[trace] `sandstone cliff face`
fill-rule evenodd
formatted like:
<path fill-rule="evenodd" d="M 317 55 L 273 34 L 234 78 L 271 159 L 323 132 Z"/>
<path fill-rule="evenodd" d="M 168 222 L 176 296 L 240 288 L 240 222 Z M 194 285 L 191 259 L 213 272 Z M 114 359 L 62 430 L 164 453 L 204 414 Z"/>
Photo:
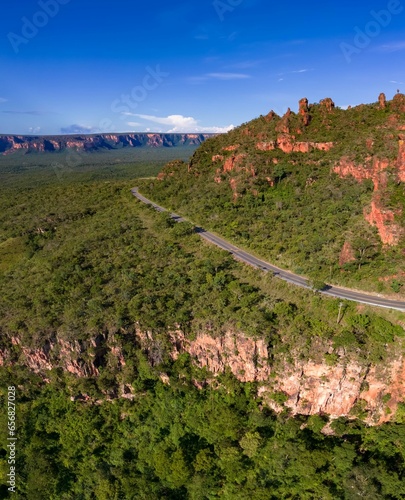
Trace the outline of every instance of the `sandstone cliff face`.
<path fill-rule="evenodd" d="M 285 404 L 295 414 L 313 415 L 318 414 L 328 414 L 331 418 L 348 417 L 353 416 L 355 405 L 363 402 L 363 408 L 367 415 L 365 421 L 372 425 L 381 424 L 392 419 L 399 402 L 403 402 L 405 398 L 405 360 L 401 357 L 397 357 L 389 366 L 381 367 L 364 367 L 354 362 L 338 363 L 335 367 L 309 361 L 285 367 L 285 372 L 282 378 L 277 377 L 272 389 L 264 385 L 259 390 L 269 405 L 276 410 L 282 409 L 268 397 L 269 392 L 273 390 L 282 391 L 288 398 Z"/>
<path fill-rule="evenodd" d="M 359 182 L 369 179 L 373 181 L 374 189 L 373 199 L 370 206 L 364 208 L 364 217 L 369 223 L 377 228 L 382 242 L 386 245 L 397 245 L 403 233 L 403 229 L 399 225 L 395 223 L 395 216 L 401 213 L 399 209 L 396 211 L 384 207 L 384 191 L 387 186 L 388 178 L 388 170 L 391 166 L 395 168 L 397 180 L 401 182 L 405 182 L 405 155 L 404 134 L 399 134 L 399 147 L 398 156 L 395 164 L 391 165 L 389 161 L 385 159 L 379 159 L 375 157 L 368 157 L 363 165 L 359 165 L 345 157 L 340 160 L 333 168 L 333 171 L 343 178 L 349 176 L 353 177 Z"/>
<path fill-rule="evenodd" d="M 398 179 L 401 182 L 405 182 L 405 134 L 399 134 L 399 143 L 398 141 L 399 149 L 398 156 L 396 166 L 397 171 Z"/>
<path fill-rule="evenodd" d="M 334 144 L 333 142 L 311 142 L 295 141 L 295 137 L 289 134 L 280 134 L 275 141 L 259 142 L 256 145 L 256 149 L 263 151 L 269 151 L 279 149 L 285 153 L 299 152 L 304 153 L 308 153 L 312 150 L 328 151 L 333 148 Z"/>
<path fill-rule="evenodd" d="M 187 145 L 194 145 L 198 146 L 214 134 L 141 134 L 112 134 L 65 136 L 43 136 L 39 137 L 29 136 L 17 136 L 13 135 L 5 136 L 0 136 L 0 154 L 6 155 L 21 150 L 28 152 L 49 152 L 62 151 L 68 149 L 73 149 L 85 151 L 107 150 L 118 149 L 124 147 L 173 147 Z"/>
<path fill-rule="evenodd" d="M 18 338 L 11 338 L 12 345 L 20 347 L 21 354 L 19 362 L 29 368 L 35 373 L 41 373 L 47 370 L 60 366 L 65 370 L 79 377 L 97 376 L 99 373 L 97 366 L 99 361 L 92 348 L 98 347 L 95 339 L 88 345 L 86 343 L 75 341 L 68 342 L 62 339 L 57 338 L 48 341 L 40 348 L 33 349 L 22 345 Z M 0 366 L 6 365 L 10 357 L 10 353 L 8 349 L 0 350 Z"/>
<path fill-rule="evenodd" d="M 174 359 L 182 352 L 188 352 L 196 361 L 200 367 L 206 367 L 213 375 L 224 372 L 226 367 L 229 367 L 236 378 L 242 382 L 264 381 L 268 379 L 270 375 L 270 368 L 268 365 L 268 351 L 265 342 L 261 339 L 256 340 L 245 336 L 243 334 L 227 331 L 223 336 L 215 338 L 205 333 L 198 335 L 194 341 L 189 341 L 184 337 L 183 333 L 178 331 L 170 336 L 174 347 L 172 353 Z"/>
<path fill-rule="evenodd" d="M 312 360 L 296 361 L 292 364 L 286 362 L 275 373 L 269 363 L 270 351 L 263 339 L 252 339 L 239 332 L 226 331 L 221 337 L 214 338 L 203 332 L 194 340 L 187 340 L 181 331 L 170 333 L 170 338 L 173 348 L 171 355 L 175 360 L 181 352 L 188 352 L 199 367 L 206 367 L 214 376 L 224 372 L 228 367 L 240 382 L 261 382 L 259 394 L 267 405 L 276 411 L 284 409 L 271 398 L 272 394 L 282 392 L 286 398 L 284 406 L 290 409 L 292 414 L 312 415 L 319 414 L 328 414 L 331 418 L 354 417 L 355 406 L 360 404 L 367 415 L 364 420 L 372 426 L 392 420 L 399 403 L 405 401 L 405 360 L 403 356 L 397 356 L 390 364 L 382 366 L 364 366 L 355 361 L 345 360 L 343 351 L 339 353 L 339 360 L 335 366 L 330 366 L 324 362 L 316 362 Z M 142 343 L 147 350 L 153 343 L 153 335 L 137 332 Z"/>
<path fill-rule="evenodd" d="M 246 172 L 250 178 L 254 178 L 258 175 L 252 164 L 247 162 L 248 155 L 245 153 L 237 153 L 240 144 L 222 147 L 222 151 L 233 152 L 233 155 L 227 157 L 223 154 L 216 154 L 212 156 L 211 160 L 214 165 L 221 163 L 222 165 L 216 168 L 214 179 L 216 183 L 221 183 L 223 178 L 223 174 L 229 174 L 232 172 Z M 300 142 L 295 140 L 295 136 L 288 133 L 278 135 L 276 141 L 264 141 L 256 143 L 256 149 L 263 151 L 270 151 L 278 149 L 287 154 L 294 152 L 307 153 L 314 150 L 328 151 L 335 146 L 333 142 Z M 229 182 L 233 195 L 234 202 L 238 197 L 238 181 L 235 177 L 230 177 Z M 274 179 L 266 178 L 270 185 L 274 185 Z M 273 163 L 278 163 L 278 158 L 272 158 Z M 291 115 L 287 113 L 288 118 Z"/>
<path fill-rule="evenodd" d="M 271 365 L 271 352 L 264 339 L 248 337 L 242 333 L 229 330 L 216 338 L 203 331 L 193 340 L 187 339 L 181 331 L 168 332 L 171 348 L 171 356 L 174 360 L 183 352 L 189 353 L 197 366 L 207 368 L 211 374 L 208 383 L 229 369 L 240 382 L 260 382 L 258 393 L 263 399 L 264 403 L 276 411 L 280 411 L 284 408 L 273 400 L 272 395 L 281 392 L 285 398 L 284 406 L 290 409 L 291 413 L 304 415 L 327 414 L 334 418 L 355 416 L 353 411 L 359 403 L 366 414 L 365 421 L 373 426 L 393 419 L 399 402 L 405 402 L 405 358 L 401 355 L 392 356 L 390 363 L 378 366 L 365 366 L 356 361 L 347 359 L 343 351 L 337 351 L 338 359 L 336 365 L 330 366 L 325 362 L 308 359 L 301 361 L 297 356 L 293 362 L 277 359 L 277 372 Z M 78 377 L 98 377 L 99 367 L 108 364 L 120 369 L 126 366 L 127 360 L 112 336 L 100 335 L 88 342 L 68 341 L 56 338 L 45 343 L 41 348 L 33 349 L 22 346 L 18 338 L 11 339 L 14 354 L 8 349 L 0 349 L 0 366 L 18 363 L 42 375 L 45 381 L 49 370 L 58 367 Z M 156 341 L 152 333 L 136 329 L 137 340 L 153 364 L 160 361 L 156 357 Z M 132 388 L 125 384 L 119 389 L 118 397 L 133 398 Z M 170 378 L 161 372 L 160 377 L 165 384 L 170 384 Z M 332 347 L 325 345 L 326 350 L 332 353 Z M 196 382 L 196 386 L 202 387 L 201 382 Z M 15 354 L 19 350 L 18 360 Z"/>

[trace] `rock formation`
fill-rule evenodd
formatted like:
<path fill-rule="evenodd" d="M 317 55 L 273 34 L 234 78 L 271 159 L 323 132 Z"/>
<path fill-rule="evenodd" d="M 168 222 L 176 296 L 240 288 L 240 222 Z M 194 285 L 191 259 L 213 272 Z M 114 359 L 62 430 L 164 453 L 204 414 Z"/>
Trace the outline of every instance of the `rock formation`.
<path fill-rule="evenodd" d="M 22 150 L 28 153 L 33 152 L 52 152 L 72 149 L 83 151 L 110 150 L 129 147 L 172 147 L 190 145 L 199 145 L 214 134 L 168 134 L 146 133 L 140 133 L 138 134 L 112 134 L 61 136 L 26 136 L 6 135 L 0 136 L 0 154 L 10 154 L 18 150 Z"/>
<path fill-rule="evenodd" d="M 385 109 L 386 107 L 386 97 L 384 93 L 380 93 L 378 100 L 379 101 L 379 105 L 380 109 Z"/>
<path fill-rule="evenodd" d="M 377 227 L 382 243 L 389 245 L 396 245 L 399 241 L 403 233 L 403 229 L 399 225 L 395 223 L 395 216 L 401 214 L 400 209 L 395 211 L 384 206 L 384 192 L 388 182 L 387 169 L 391 166 L 389 160 L 381 160 L 375 157 L 368 157 L 363 165 L 356 164 L 347 158 L 343 158 L 334 166 L 333 171 L 341 177 L 353 176 L 358 182 L 368 179 L 372 180 L 374 187 L 373 198 L 370 207 L 366 207 L 364 214 L 367 221 L 372 225 Z M 399 137 L 399 149 L 396 164 L 398 182 L 405 182 L 405 154 L 404 137 L 401 133 Z"/>
<path fill-rule="evenodd" d="M 288 108 L 286 113 L 285 114 L 280 120 L 276 127 L 276 131 L 285 134 L 289 134 L 290 132 L 290 122 L 291 112 L 290 108 Z"/>
<path fill-rule="evenodd" d="M 272 367 L 272 353 L 264 338 L 251 338 L 238 331 L 228 330 L 214 338 L 210 332 L 201 332 L 192 340 L 187 338 L 181 330 L 167 332 L 171 358 L 176 359 L 181 353 L 188 352 L 196 365 L 209 370 L 207 384 L 229 368 L 240 382 L 260 382 L 258 393 L 267 405 L 279 412 L 283 408 L 271 398 L 272 394 L 282 392 L 286 397 L 285 407 L 289 408 L 292 414 L 312 415 L 322 413 L 329 414 L 332 418 L 351 417 L 357 402 L 362 400 L 367 414 L 365 421 L 372 425 L 380 424 L 394 418 L 398 404 L 405 400 L 405 360 L 403 356 L 392 352 L 390 363 L 377 366 L 363 365 L 357 361 L 349 359 L 341 349 L 335 351 L 336 363 L 332 366 L 321 359 L 302 359 L 298 356 L 277 359 L 277 370 Z M 107 333 L 85 341 L 67 341 L 57 337 L 36 348 L 22 346 L 17 336 L 11 339 L 9 348 L 0 348 L 0 365 L 11 366 L 15 363 L 26 366 L 43 377 L 46 382 L 49 370 L 59 367 L 77 377 L 97 377 L 101 366 L 113 366 L 120 371 L 127 363 L 124 353 L 115 340 L 114 336 Z M 132 342 L 138 342 L 146 354 L 155 364 L 156 342 L 153 334 L 136 328 Z M 117 397 L 132 398 L 132 389 L 122 386 Z M 323 350 L 330 353 L 334 351 L 329 342 L 325 341 Z M 165 384 L 170 384 L 169 376 L 161 373 L 160 377 Z M 402 352 L 399 344 L 396 352 Z"/>
<path fill-rule="evenodd" d="M 405 95 L 400 93 L 397 93 L 394 97 L 392 102 L 391 109 L 399 113 L 405 113 Z"/>
<path fill-rule="evenodd" d="M 263 339 L 252 339 L 239 332 L 228 331 L 215 338 L 206 333 L 201 333 L 193 340 L 188 340 L 181 331 L 171 332 L 169 336 L 173 347 L 171 355 L 175 360 L 181 352 L 189 352 L 197 366 L 207 368 L 214 377 L 229 368 L 236 378 L 242 382 L 260 382 L 259 394 L 268 406 L 279 412 L 284 408 L 275 402 L 270 396 L 276 392 L 282 392 L 286 397 L 285 407 L 289 408 L 292 414 L 312 415 L 317 414 L 328 414 L 332 418 L 351 417 L 357 401 L 363 401 L 367 416 L 364 420 L 371 425 L 381 424 L 392 419 L 399 403 L 405 401 L 405 359 L 399 355 L 388 365 L 378 366 L 363 366 L 356 362 L 345 359 L 342 352 L 338 357 L 337 363 L 333 366 L 309 359 L 304 361 L 284 362 L 276 374 L 269 365 L 270 351 Z M 153 335 L 138 332 L 139 337 L 146 350 L 151 349 L 153 344 Z"/>
<path fill-rule="evenodd" d="M 313 142 L 295 141 L 295 137 L 289 134 L 279 134 L 276 141 L 258 142 L 256 145 L 256 149 L 263 151 L 270 151 L 275 149 L 279 149 L 285 153 L 299 152 L 303 153 L 307 153 L 313 150 L 329 151 L 334 146 L 334 142 Z"/>
<path fill-rule="evenodd" d="M 311 118 L 310 114 L 309 113 L 308 99 L 306 98 L 302 98 L 299 102 L 299 114 L 302 118 L 302 121 L 304 126 L 308 126 L 310 124 Z"/>
<path fill-rule="evenodd" d="M 325 98 L 320 101 L 320 105 L 328 112 L 332 112 L 334 110 L 335 106 L 335 104 L 331 98 Z"/>
<path fill-rule="evenodd" d="M 346 241 L 343 246 L 339 256 L 339 266 L 342 267 L 346 264 L 351 262 L 356 261 L 356 259 L 354 251 L 350 243 L 351 242 Z"/>
<path fill-rule="evenodd" d="M 277 115 L 276 114 L 272 109 L 265 117 L 265 119 L 267 122 L 271 122 Z"/>

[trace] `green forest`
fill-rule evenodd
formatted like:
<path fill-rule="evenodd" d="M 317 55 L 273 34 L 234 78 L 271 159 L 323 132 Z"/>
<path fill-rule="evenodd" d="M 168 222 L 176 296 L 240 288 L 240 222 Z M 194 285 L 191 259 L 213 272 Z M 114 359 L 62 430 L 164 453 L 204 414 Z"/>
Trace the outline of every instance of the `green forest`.
<path fill-rule="evenodd" d="M 284 363 L 300 359 L 323 360 L 331 365 L 354 360 L 365 367 L 387 364 L 403 350 L 404 314 L 345 303 L 341 320 L 337 322 L 340 301 L 322 297 L 318 293 L 294 287 L 233 260 L 228 253 L 202 242 L 190 223 L 178 223 L 134 199 L 129 190 L 138 184 L 156 194 L 155 200 L 172 200 L 178 195 L 178 206 L 187 211 L 192 203 L 181 193 L 188 180 L 186 174 L 172 186 L 150 179 L 162 168 L 162 161 L 148 165 L 144 160 L 117 168 L 77 168 L 60 177 L 46 167 L 24 171 L 2 170 L 5 181 L 0 187 L 0 405 L 7 409 L 7 387 L 16 387 L 17 493 L 7 491 L 7 412 L 0 411 L 0 498 L 40 500 L 199 499 L 400 499 L 405 497 L 405 404 L 401 404 L 391 422 L 375 427 L 364 424 L 368 412 L 360 400 L 350 416 L 332 421 L 330 434 L 321 432 L 329 422 L 328 415 L 292 416 L 286 406 L 279 414 L 271 410 L 259 394 L 259 381 L 241 383 L 228 368 L 215 376 L 184 352 L 174 359 L 168 333 L 178 330 L 189 340 L 204 331 L 217 338 L 230 329 L 250 337 L 266 339 L 272 373 L 282 377 Z M 237 204 L 224 207 L 234 214 L 234 223 L 225 224 L 224 236 L 244 231 Z M 369 187 L 353 184 L 344 195 L 353 201 L 366 193 Z M 240 201 L 253 212 L 265 199 L 246 196 Z M 195 190 L 193 217 L 200 210 L 204 193 Z M 149 332 L 154 340 L 147 348 L 140 341 L 138 332 Z M 49 353 L 35 368 L 29 352 Z M 218 194 L 206 202 L 214 205 L 226 206 Z M 273 400 L 283 405 L 286 395 L 274 392 Z M 211 139 L 196 154 L 193 161 L 212 146 Z M 65 345 L 78 347 L 74 353 L 67 353 Z M 289 191 L 281 178 L 278 189 Z M 224 227 L 220 219 L 214 227 Z"/>
<path fill-rule="evenodd" d="M 159 179 L 152 182 L 143 181 L 139 184 L 145 195 L 184 216 L 208 230 L 213 231 L 281 267 L 323 282 L 381 293 L 395 297 L 404 297 L 405 273 L 403 253 L 405 242 L 405 196 L 403 184 L 398 179 L 399 164 L 398 155 L 400 131 L 405 125 L 405 95 L 399 94 L 383 108 L 375 103 L 344 110 L 337 107 L 330 109 L 323 103 L 312 103 L 303 114 L 290 112 L 281 118 L 271 113 L 244 124 L 228 133 L 207 140 L 197 150 L 189 162 L 172 162 L 167 165 Z M 395 223 L 402 228 L 402 234 L 396 246 L 383 245 L 377 230 L 365 220 L 364 212 L 369 211 L 374 194 L 372 159 L 390 163 L 384 175 L 379 178 L 379 200 L 383 201 L 382 214 L 391 209 L 395 215 Z M 360 166 L 369 177 L 360 182 L 350 175 L 341 179 L 333 169 L 342 159 Z M 272 146 L 276 140 L 300 144 L 329 143 L 334 145 L 326 151 L 313 148 L 304 153 L 299 151 L 285 152 Z M 339 264 L 340 253 L 345 243 L 350 245 L 352 255 L 349 261 Z M 269 150 L 259 150 L 257 144 L 271 145 Z"/>

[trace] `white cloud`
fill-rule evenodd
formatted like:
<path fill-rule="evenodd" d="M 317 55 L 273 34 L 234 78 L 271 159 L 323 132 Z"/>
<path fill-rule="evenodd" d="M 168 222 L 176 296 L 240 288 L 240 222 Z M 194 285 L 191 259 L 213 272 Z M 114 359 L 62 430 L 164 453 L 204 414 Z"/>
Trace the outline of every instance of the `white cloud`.
<path fill-rule="evenodd" d="M 267 62 L 263 59 L 261 60 L 250 60 L 240 61 L 240 62 L 227 65 L 226 68 L 233 69 L 245 70 L 247 69 L 256 67 L 261 64 L 265 62 Z"/>
<path fill-rule="evenodd" d="M 313 69 L 309 68 L 303 68 L 305 69 L 294 70 L 286 72 L 278 73 L 278 76 L 282 77 L 282 76 L 290 74 L 300 74 L 305 73 L 311 71 L 313 71 Z"/>
<path fill-rule="evenodd" d="M 234 128 L 234 125 L 224 126 L 226 127 L 212 126 L 200 126 L 195 118 L 191 117 L 186 117 L 182 115 L 170 115 L 166 117 L 160 117 L 149 115 L 137 114 L 136 116 L 144 120 L 163 125 L 172 126 L 167 132 L 170 133 L 190 133 L 194 132 L 199 133 L 224 133 Z"/>
<path fill-rule="evenodd" d="M 41 127 L 37 126 L 39 127 L 29 127 L 28 131 L 29 131 L 30 134 L 39 134 L 39 133 L 41 129 Z"/>
<path fill-rule="evenodd" d="M 136 127 L 141 126 L 141 124 L 137 122 L 127 122 L 127 126 L 128 125 L 132 127 Z"/>
<path fill-rule="evenodd" d="M 247 74 L 243 73 L 221 72 L 215 72 L 213 73 L 208 73 L 203 75 L 190 77 L 188 79 L 189 82 L 194 83 L 200 83 L 205 82 L 211 80 L 219 80 L 224 81 L 239 80 L 248 79 L 252 77 Z"/>
<path fill-rule="evenodd" d="M 137 114 L 136 116 L 142 119 L 156 123 L 166 125 L 171 125 L 177 128 L 182 128 L 193 127 L 197 125 L 197 121 L 192 117 L 186 117 L 182 115 L 170 115 L 166 117 L 160 117 L 149 115 Z"/>
<path fill-rule="evenodd" d="M 405 50 L 405 41 L 399 41 L 401 42 L 396 42 L 388 44 L 382 45 L 379 47 L 379 51 L 386 52 L 393 52 Z"/>
<path fill-rule="evenodd" d="M 191 132 L 208 133 L 226 133 L 235 128 L 235 127 L 232 123 L 231 125 L 223 127 L 214 126 L 204 127 L 197 127 L 197 129 Z"/>
<path fill-rule="evenodd" d="M 235 80 L 246 79 L 250 78 L 250 75 L 241 73 L 236 73 L 220 72 L 218 73 L 210 73 L 206 75 L 209 78 L 223 80 Z"/>
<path fill-rule="evenodd" d="M 4 103 L 9 101 L 8 100 L 4 98 L 0 97 L 0 103 Z"/>
<path fill-rule="evenodd" d="M 392 80 L 388 83 L 397 84 L 401 84 L 401 85 L 405 84 L 405 82 L 398 81 Z"/>
<path fill-rule="evenodd" d="M 30 115 L 39 116 L 45 114 L 44 112 L 40 111 L 21 111 L 9 110 L 5 110 L 1 112 L 7 114 L 26 114 Z"/>
<path fill-rule="evenodd" d="M 227 40 L 232 42 L 233 41 L 237 38 L 238 34 L 238 32 L 234 31 L 236 32 L 231 33 L 227 38 Z"/>

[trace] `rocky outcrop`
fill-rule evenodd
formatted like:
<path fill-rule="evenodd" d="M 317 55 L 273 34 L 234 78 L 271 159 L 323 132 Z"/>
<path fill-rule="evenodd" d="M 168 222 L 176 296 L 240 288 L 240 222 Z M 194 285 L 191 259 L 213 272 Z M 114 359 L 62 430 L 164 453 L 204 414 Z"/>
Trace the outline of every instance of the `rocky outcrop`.
<path fill-rule="evenodd" d="M 277 377 L 271 388 L 265 385 L 260 388 L 259 392 L 269 405 L 277 411 L 283 409 L 270 398 L 272 392 L 282 392 L 287 399 L 284 405 L 289 408 L 294 415 L 299 414 L 307 415 L 322 414 L 327 414 L 333 419 L 341 417 L 356 417 L 359 410 L 365 412 L 364 421 L 371 425 L 378 425 L 391 420 L 395 413 L 399 403 L 405 400 L 405 361 L 403 357 L 399 357 L 386 366 L 362 366 L 355 362 L 344 363 L 340 362 L 335 366 L 309 361 L 292 365 L 285 365 L 284 377 Z"/>
<path fill-rule="evenodd" d="M 290 123 L 291 113 L 292 115 L 290 108 L 288 108 L 286 113 L 285 114 L 280 120 L 276 126 L 276 131 L 281 133 L 284 134 L 289 134 L 290 132 Z"/>
<path fill-rule="evenodd" d="M 222 155 L 214 155 L 212 158 L 212 162 L 222 161 L 224 160 L 224 156 Z"/>
<path fill-rule="evenodd" d="M 338 361 L 334 366 L 309 359 L 302 361 L 297 360 L 292 363 L 278 361 L 277 373 L 270 366 L 270 353 L 269 348 L 263 339 L 253 339 L 241 333 L 228 330 L 219 337 L 213 337 L 206 333 L 201 333 L 193 340 L 187 339 L 181 331 L 171 332 L 169 336 L 173 348 L 171 354 L 174 360 L 183 352 L 189 353 L 197 366 L 207 368 L 213 377 L 230 369 L 234 376 L 242 382 L 261 382 L 258 393 L 267 405 L 276 411 L 282 411 L 284 407 L 289 408 L 292 414 L 312 415 L 319 414 L 327 414 L 333 419 L 341 417 L 356 418 L 358 406 L 366 413 L 364 420 L 371 425 L 381 424 L 393 418 L 399 403 L 405 401 L 405 359 L 401 356 L 394 358 L 391 363 L 378 366 L 362 365 L 355 361 L 345 360 L 343 351 L 338 353 Z M 141 343 L 147 351 L 153 349 L 153 335 L 138 332 Z M 274 401 L 273 394 L 283 393 L 285 401 L 283 405 Z M 325 346 L 331 352 L 333 348 Z"/>
<path fill-rule="evenodd" d="M 399 225 L 395 223 L 395 217 L 401 213 L 401 209 L 394 210 L 384 207 L 384 193 L 387 186 L 388 178 L 388 174 L 387 169 L 391 166 L 389 160 L 381 159 L 374 157 L 367 157 L 364 165 L 359 165 L 345 157 L 341 159 L 332 170 L 342 178 L 350 176 L 354 177 L 359 182 L 369 179 L 373 181 L 374 189 L 373 198 L 370 207 L 365 207 L 364 212 L 365 219 L 372 225 L 377 227 L 381 240 L 383 244 L 392 246 L 397 245 L 403 233 L 403 229 Z M 399 151 L 397 160 L 395 165 L 397 169 L 397 179 L 403 183 L 405 179 L 405 148 L 402 134 L 399 141 Z"/>
<path fill-rule="evenodd" d="M 384 93 L 380 93 L 378 100 L 379 104 L 379 108 L 381 109 L 385 109 L 386 107 L 386 97 Z"/>
<path fill-rule="evenodd" d="M 207 381 L 196 381 L 196 386 L 201 388 L 229 369 L 238 380 L 245 383 L 259 381 L 258 395 L 263 398 L 264 404 L 279 412 L 286 406 L 293 414 L 313 415 L 318 414 L 329 414 L 332 418 L 345 417 L 354 418 L 358 407 L 365 413 L 364 420 L 373 426 L 393 419 L 399 403 L 405 401 L 405 360 L 402 355 L 390 353 L 390 362 L 376 366 L 365 365 L 347 357 L 342 349 L 335 350 L 325 341 L 324 352 L 334 353 L 337 361 L 333 366 L 318 358 L 302 360 L 296 355 L 291 362 L 279 357 L 276 361 L 277 370 L 271 366 L 274 362 L 271 349 L 263 338 L 251 338 L 239 331 L 228 330 L 215 337 L 208 332 L 201 332 L 192 339 L 187 338 L 181 330 L 168 332 L 170 355 L 175 360 L 182 353 L 189 353 L 197 367 L 208 369 Z M 33 371 L 42 375 L 46 382 L 48 370 L 59 367 L 77 377 L 99 377 L 99 366 L 109 366 L 118 369 L 125 367 L 128 361 L 113 336 L 103 334 L 84 342 L 63 340 L 57 337 L 44 343 L 40 348 L 23 347 L 19 339 L 12 338 L 8 349 L 0 349 L 0 364 L 11 366 L 16 363 L 27 366 Z M 158 366 L 162 359 L 163 344 L 158 341 L 151 332 L 145 332 L 136 327 L 134 341 L 140 345 L 153 366 Z M 133 391 L 130 386 L 122 384 L 115 397 L 133 398 Z M 170 378 L 166 373 L 158 372 L 163 384 L 170 384 Z M 274 400 L 274 394 L 282 394 L 285 401 L 282 405 Z M 401 352 L 401 346 L 396 344 L 396 353 Z"/>
<path fill-rule="evenodd" d="M 364 217 L 370 225 L 377 227 L 382 242 L 386 245 L 393 246 L 397 245 L 403 233 L 403 229 L 397 224 L 395 224 L 395 216 L 399 214 L 401 211 L 394 212 L 393 210 L 385 208 L 383 200 L 380 195 L 375 195 L 370 206 L 364 209 Z"/>
<path fill-rule="evenodd" d="M 265 119 L 267 122 L 271 122 L 277 115 L 276 114 L 272 109 L 265 117 Z"/>
<path fill-rule="evenodd" d="M 26 366 L 35 373 L 43 373 L 54 368 L 59 367 L 68 372 L 78 377 L 83 377 L 98 376 L 99 372 L 98 367 L 104 364 L 106 354 L 109 349 L 106 345 L 107 340 L 103 335 L 99 335 L 90 341 L 68 341 L 58 337 L 46 340 L 41 347 L 35 348 L 22 345 L 20 340 L 16 337 L 11 338 L 11 344 L 16 347 L 13 349 L 20 352 L 19 356 L 18 363 Z M 5 348 L 0 350 L 0 366 L 12 363 L 10 349 Z M 123 361 L 121 350 L 111 343 L 110 347 L 117 356 L 117 363 L 122 365 Z"/>
<path fill-rule="evenodd" d="M 232 145 L 225 147 L 222 148 L 223 151 L 234 151 L 238 149 L 240 145 L 238 144 L 234 145 Z"/>
<path fill-rule="evenodd" d="M 276 141 L 269 141 L 265 142 L 258 142 L 256 145 L 256 149 L 260 150 L 261 151 L 270 151 L 276 149 L 277 143 Z"/>
<path fill-rule="evenodd" d="M 246 163 L 247 154 L 243 153 L 238 154 L 234 154 L 226 159 L 221 167 L 216 169 L 216 173 L 214 179 L 215 183 L 222 183 L 222 174 L 228 174 L 232 172 L 240 172 L 244 171 L 248 173 L 250 177 L 256 177 L 256 171 L 254 167 L 250 163 Z M 237 179 L 232 176 L 229 180 L 230 187 L 233 193 L 233 198 L 235 201 L 238 197 L 237 186 Z M 220 156 L 216 155 L 212 159 L 213 162 L 220 161 L 224 160 Z"/>
<path fill-rule="evenodd" d="M 391 105 L 391 109 L 396 112 L 399 113 L 405 113 L 405 95 L 400 93 L 397 93 L 393 98 L 392 104 Z"/>
<path fill-rule="evenodd" d="M 110 150 L 131 147 L 151 147 L 155 148 L 166 147 L 175 147 L 192 145 L 197 146 L 215 134 L 172 134 L 141 133 L 137 134 L 111 134 L 89 135 L 65 136 L 18 136 L 12 135 L 4 136 L 0 136 L 0 154 L 10 154 L 17 151 L 22 150 L 27 153 L 36 152 L 51 152 L 62 151 L 72 149 L 82 151 Z"/>
<path fill-rule="evenodd" d="M 268 350 L 266 344 L 263 339 L 252 339 L 240 333 L 235 333 L 231 331 L 227 331 L 224 335 L 215 338 L 206 333 L 199 334 L 194 341 L 187 340 L 182 332 L 178 331 L 171 334 L 170 338 L 173 345 L 172 357 L 175 359 L 183 352 L 188 352 L 195 360 L 200 367 L 205 367 L 214 375 L 224 372 L 226 367 L 229 367 L 237 379 L 243 382 L 264 381 L 268 379 L 270 375 L 270 368 L 268 364 Z"/>
<path fill-rule="evenodd" d="M 320 102 L 321 107 L 325 109 L 329 113 L 333 111 L 335 107 L 335 104 L 331 98 L 324 98 L 326 99 L 322 99 Z"/>
<path fill-rule="evenodd" d="M 346 241 L 343 246 L 339 256 L 339 266 L 342 267 L 346 264 L 351 262 L 356 261 L 355 253 L 350 243 L 351 242 Z"/>
<path fill-rule="evenodd" d="M 405 182 L 405 134 L 400 134 L 398 138 L 399 140 L 399 150 L 396 165 L 398 180 L 401 182 Z"/>
<path fill-rule="evenodd" d="M 304 126 L 308 126 L 310 124 L 311 118 L 309 111 L 308 99 L 306 98 L 302 98 L 299 102 L 299 114 L 302 118 L 302 122 Z"/>
<path fill-rule="evenodd" d="M 256 145 L 256 149 L 263 151 L 270 151 L 275 149 L 279 149 L 285 153 L 299 152 L 304 153 L 308 153 L 313 150 L 328 151 L 334 147 L 334 142 L 302 142 L 295 140 L 295 136 L 288 134 L 280 134 L 275 141 L 258 142 Z"/>

